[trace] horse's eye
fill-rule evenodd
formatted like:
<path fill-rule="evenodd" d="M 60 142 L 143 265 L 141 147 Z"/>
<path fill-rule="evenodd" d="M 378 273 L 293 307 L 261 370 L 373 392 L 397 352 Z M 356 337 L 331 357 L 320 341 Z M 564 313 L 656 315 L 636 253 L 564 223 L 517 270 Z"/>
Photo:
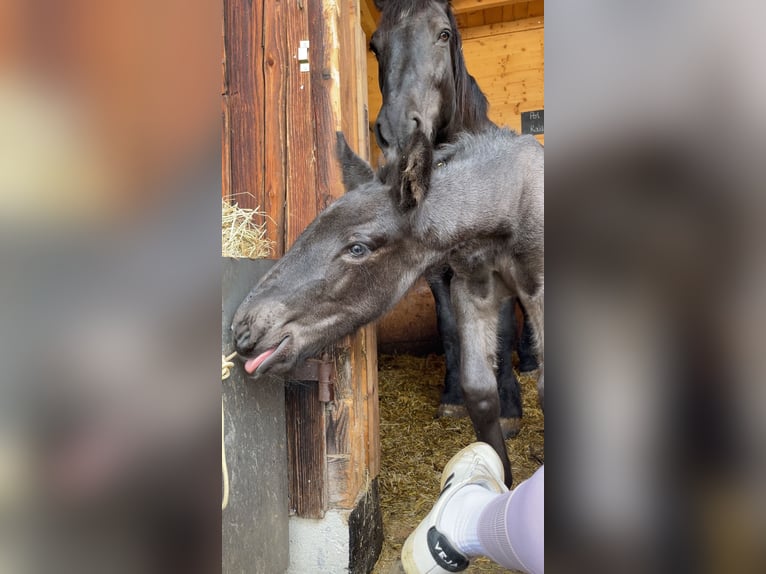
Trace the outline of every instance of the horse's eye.
<path fill-rule="evenodd" d="M 358 258 L 363 256 L 369 253 L 369 248 L 365 245 L 361 243 L 353 243 L 348 249 L 349 254 L 353 257 Z"/>
<path fill-rule="evenodd" d="M 450 38 L 451 34 L 450 30 L 446 29 L 445 29 L 440 32 L 439 36 L 439 40 L 443 41 L 444 42 L 448 41 Z"/>

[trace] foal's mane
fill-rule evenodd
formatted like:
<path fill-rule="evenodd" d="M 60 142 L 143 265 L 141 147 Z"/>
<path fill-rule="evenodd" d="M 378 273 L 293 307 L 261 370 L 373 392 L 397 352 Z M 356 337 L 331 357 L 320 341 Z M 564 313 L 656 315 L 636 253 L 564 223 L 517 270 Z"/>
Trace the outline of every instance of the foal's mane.
<path fill-rule="evenodd" d="M 397 22 L 413 13 L 424 10 L 434 3 L 441 4 L 446 11 L 453 32 L 450 42 L 451 55 L 455 85 L 456 111 L 451 123 L 447 130 L 447 139 L 452 139 L 458 132 L 467 131 L 475 133 L 484 129 L 493 124 L 488 117 L 488 100 L 473 77 L 468 73 L 462 51 L 462 40 L 454 14 L 449 0 L 385 0 L 375 3 L 381 11 L 380 26 L 386 28 L 393 27 Z"/>

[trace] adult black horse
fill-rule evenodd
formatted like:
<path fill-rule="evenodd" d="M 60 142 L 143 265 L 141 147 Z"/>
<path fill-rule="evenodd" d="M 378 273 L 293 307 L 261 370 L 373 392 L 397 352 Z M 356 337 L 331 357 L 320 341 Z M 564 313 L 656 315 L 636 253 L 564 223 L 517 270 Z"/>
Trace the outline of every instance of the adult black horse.
<path fill-rule="evenodd" d="M 370 48 L 377 58 L 379 69 L 379 81 L 383 103 L 375 124 L 375 136 L 389 163 L 395 165 L 404 146 L 414 131 L 420 129 L 436 145 L 451 142 L 462 132 L 479 133 L 495 126 L 488 117 L 488 101 L 474 79 L 467 71 L 462 52 L 461 39 L 449 0 L 376 0 L 376 5 L 381 12 L 380 22 L 370 41 Z M 460 345 L 450 290 L 453 271 L 448 265 L 427 270 L 426 277 L 435 300 L 438 326 L 445 352 L 446 371 L 439 413 L 443 416 L 460 416 L 465 414 L 460 384 Z M 513 344 L 516 340 L 515 301 L 513 297 L 503 305 L 500 313 L 496 375 L 500 400 L 504 434 L 511 437 L 518 432 L 522 410 L 519 386 L 511 364 Z M 524 333 L 518 346 L 521 370 L 526 371 L 538 368 L 532 349 L 529 326 L 525 320 Z"/>

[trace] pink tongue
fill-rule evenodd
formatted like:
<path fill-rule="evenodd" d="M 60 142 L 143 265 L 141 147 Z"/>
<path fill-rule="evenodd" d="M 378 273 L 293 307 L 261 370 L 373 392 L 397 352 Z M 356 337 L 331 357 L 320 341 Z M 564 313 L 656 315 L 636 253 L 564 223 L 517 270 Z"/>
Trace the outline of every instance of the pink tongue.
<path fill-rule="evenodd" d="M 269 356 L 273 354 L 276 349 L 276 347 L 265 351 L 255 358 L 247 360 L 244 366 L 247 373 L 252 374 Z"/>

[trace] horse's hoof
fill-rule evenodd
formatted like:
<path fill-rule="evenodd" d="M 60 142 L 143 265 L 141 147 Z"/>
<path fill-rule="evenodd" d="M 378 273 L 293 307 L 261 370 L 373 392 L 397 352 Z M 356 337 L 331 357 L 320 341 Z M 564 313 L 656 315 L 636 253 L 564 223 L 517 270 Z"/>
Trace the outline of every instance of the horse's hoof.
<path fill-rule="evenodd" d="M 458 418 L 463 418 L 469 416 L 465 406 L 460 404 L 443 404 L 445 403 L 439 405 L 437 415 L 440 419 L 441 417 Z"/>
<path fill-rule="evenodd" d="M 521 417 L 514 417 L 512 418 L 500 418 L 500 424 L 504 439 L 507 439 L 516 437 L 520 431 L 521 427 Z"/>

